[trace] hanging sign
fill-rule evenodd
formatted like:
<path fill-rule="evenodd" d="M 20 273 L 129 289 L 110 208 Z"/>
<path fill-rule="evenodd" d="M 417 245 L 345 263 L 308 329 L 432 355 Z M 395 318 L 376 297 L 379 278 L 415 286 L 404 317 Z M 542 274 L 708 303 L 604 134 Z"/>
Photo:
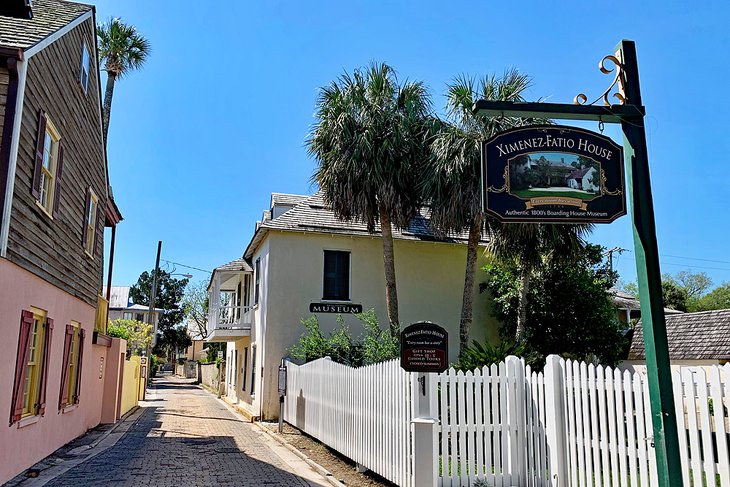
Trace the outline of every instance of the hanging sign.
<path fill-rule="evenodd" d="M 567 126 L 550 125 L 519 128 L 498 134 L 483 145 L 482 158 L 483 203 L 485 212 L 504 222 L 569 223 L 609 223 L 626 213 L 622 148 L 606 136 L 586 130 Z"/>
<path fill-rule="evenodd" d="M 448 332 L 443 328 L 433 323 L 427 322 L 419 322 L 408 326 L 401 333 L 400 339 L 401 347 L 401 366 L 404 370 L 414 372 L 444 372 L 448 367 Z"/>

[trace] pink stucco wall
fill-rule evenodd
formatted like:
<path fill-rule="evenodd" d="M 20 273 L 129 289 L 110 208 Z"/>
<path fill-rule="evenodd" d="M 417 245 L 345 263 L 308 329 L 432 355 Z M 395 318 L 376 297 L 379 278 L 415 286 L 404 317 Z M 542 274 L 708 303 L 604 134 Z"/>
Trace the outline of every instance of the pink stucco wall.
<path fill-rule="evenodd" d="M 103 369 L 100 374 L 101 359 L 107 360 L 107 346 L 92 345 L 95 309 L 85 303 L 4 259 L 0 257 L 0 329 L 2 333 L 0 341 L 0 434 L 0 484 L 6 481 L 96 425 L 100 423 L 105 375 Z M 54 330 L 52 338 L 46 401 L 46 413 L 37 422 L 20 427 L 18 423 L 8 427 L 11 408 L 11 400 L 19 334 L 21 311 L 32 306 L 45 310 L 54 321 Z M 74 408 L 69 408 L 64 412 L 58 411 L 65 326 L 73 320 L 80 323 L 86 333 L 83 361 L 80 404 Z"/>
<path fill-rule="evenodd" d="M 121 411 L 121 396 L 126 352 L 126 341 L 118 338 L 114 338 L 108 350 L 104 366 L 104 385 L 103 400 L 100 421 L 106 424 L 114 423 L 120 417 Z"/>

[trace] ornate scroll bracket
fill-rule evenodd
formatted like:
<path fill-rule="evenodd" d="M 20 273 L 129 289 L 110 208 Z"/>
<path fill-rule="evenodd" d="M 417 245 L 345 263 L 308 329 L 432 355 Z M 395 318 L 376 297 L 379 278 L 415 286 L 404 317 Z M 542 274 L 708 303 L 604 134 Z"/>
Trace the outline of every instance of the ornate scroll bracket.
<path fill-rule="evenodd" d="M 600 172 L 600 184 L 601 194 L 604 195 L 616 196 L 622 194 L 621 189 L 617 189 L 613 191 L 607 190 L 606 185 L 606 181 L 607 179 L 604 171 L 601 167 Z"/>
<path fill-rule="evenodd" d="M 615 71 L 615 75 L 613 80 L 609 87 L 597 98 L 587 105 L 593 105 L 602 99 L 605 106 L 610 106 L 609 96 L 615 97 L 620 105 L 625 104 L 625 97 L 622 92 L 623 84 L 623 65 L 615 55 L 606 55 L 599 63 L 599 70 L 604 74 L 609 74 Z M 588 98 L 584 93 L 580 93 L 574 97 L 574 104 L 579 105 L 585 105 Z M 615 67 L 611 68 L 606 67 L 606 61 L 613 63 Z M 618 91 L 614 93 L 610 92 L 618 85 Z"/>
<path fill-rule="evenodd" d="M 494 188 L 493 186 L 489 186 L 487 189 L 488 192 L 497 193 L 501 193 L 505 192 L 509 190 L 509 166 L 505 166 L 503 173 L 503 178 L 505 182 L 501 188 Z"/>

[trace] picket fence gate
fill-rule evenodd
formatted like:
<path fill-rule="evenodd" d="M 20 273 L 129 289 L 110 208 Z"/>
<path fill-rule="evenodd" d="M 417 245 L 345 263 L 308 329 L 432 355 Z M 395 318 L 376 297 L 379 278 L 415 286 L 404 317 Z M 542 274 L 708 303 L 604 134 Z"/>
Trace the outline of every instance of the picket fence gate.
<path fill-rule="evenodd" d="M 657 485 L 657 470 L 646 375 L 550 357 L 543 372 L 532 372 L 520 358 L 510 357 L 504 362 L 466 373 L 449 370 L 424 383 L 431 407 L 424 415 L 436 417 L 429 460 L 436 461 L 434 485 L 447 486 L 491 485 L 496 486 L 644 487 Z M 422 387 L 417 374 L 402 371 L 397 360 L 355 369 L 322 359 L 300 366 L 287 362 L 288 376 L 284 419 L 352 460 L 402 487 L 414 487 L 414 473 L 424 464 L 413 445 L 413 420 L 425 413 L 415 407 Z M 678 425 L 684 485 L 730 487 L 730 456 L 728 451 L 730 394 L 730 364 L 724 366 L 684 367 L 672 375 Z"/>

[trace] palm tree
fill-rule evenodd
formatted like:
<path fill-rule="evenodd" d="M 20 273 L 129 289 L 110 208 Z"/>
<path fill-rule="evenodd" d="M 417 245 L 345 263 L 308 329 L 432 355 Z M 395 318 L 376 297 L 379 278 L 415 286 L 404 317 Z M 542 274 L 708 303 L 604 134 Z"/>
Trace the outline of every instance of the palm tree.
<path fill-rule="evenodd" d="M 135 27 L 125 24 L 118 18 L 110 18 L 106 24 L 97 25 L 98 47 L 100 63 L 104 63 L 104 68 L 107 73 L 106 89 L 103 104 L 103 129 L 104 141 L 106 145 L 114 86 L 117 79 L 122 77 L 132 70 L 139 69 L 144 63 L 150 52 L 150 45 L 147 39 L 137 33 Z"/>
<path fill-rule="evenodd" d="M 419 82 L 399 82 L 393 69 L 386 64 L 372 63 L 367 68 L 344 74 L 327 86 L 320 89 L 316 107 L 316 122 L 307 141 L 309 153 L 316 158 L 318 165 L 312 178 L 323 192 L 325 203 L 343 220 L 363 220 L 373 234 L 378 220 L 382 234 L 386 288 L 386 301 L 390 331 L 395 336 L 399 333 L 398 305 L 393 245 L 392 227 L 405 228 L 421 204 L 420 192 L 416 190 L 420 167 L 428 154 L 426 118 L 430 109 L 430 98 L 423 84 Z"/>
<path fill-rule="evenodd" d="M 460 354 L 467 347 L 473 318 L 474 283 L 479 241 L 482 234 L 484 215 L 482 211 L 480 183 L 481 179 L 481 143 L 499 132 L 526 123 L 519 119 L 502 117 L 477 117 L 473 111 L 474 103 L 478 100 L 524 101 L 523 95 L 531 82 L 529 77 L 514 70 L 508 70 L 500 77 L 493 75 L 478 79 L 467 76 L 458 77 L 447 89 L 446 120 L 441 122 L 441 126 L 432 143 L 432 159 L 422 186 L 425 199 L 431 203 L 431 225 L 440 233 L 447 234 L 469 230 L 460 327 Z"/>
<path fill-rule="evenodd" d="M 513 260 L 518 266 L 520 275 L 517 324 L 515 339 L 518 343 L 523 340 L 526 328 L 527 302 L 531 276 L 536 269 L 552 260 L 556 260 L 569 265 L 585 245 L 584 239 L 593 229 L 593 224 L 555 224 L 509 223 L 502 224 L 495 222 L 491 222 L 490 228 L 493 237 L 489 244 L 488 249 L 495 258 L 506 260 Z"/>

